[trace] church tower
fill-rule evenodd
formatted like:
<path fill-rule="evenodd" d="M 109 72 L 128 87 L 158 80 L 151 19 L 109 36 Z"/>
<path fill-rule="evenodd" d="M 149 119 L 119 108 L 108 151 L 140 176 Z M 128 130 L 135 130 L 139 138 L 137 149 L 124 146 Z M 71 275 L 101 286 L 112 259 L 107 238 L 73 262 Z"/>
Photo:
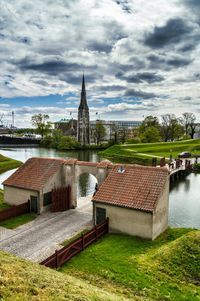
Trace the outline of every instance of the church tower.
<path fill-rule="evenodd" d="M 84 74 L 83 73 L 82 83 L 82 87 L 80 103 L 78 110 L 78 115 L 77 134 L 77 140 L 82 144 L 80 145 L 85 145 L 90 143 L 90 134 L 89 125 L 90 127 L 89 120 L 89 109 L 87 103 L 86 95 L 85 84 Z"/>

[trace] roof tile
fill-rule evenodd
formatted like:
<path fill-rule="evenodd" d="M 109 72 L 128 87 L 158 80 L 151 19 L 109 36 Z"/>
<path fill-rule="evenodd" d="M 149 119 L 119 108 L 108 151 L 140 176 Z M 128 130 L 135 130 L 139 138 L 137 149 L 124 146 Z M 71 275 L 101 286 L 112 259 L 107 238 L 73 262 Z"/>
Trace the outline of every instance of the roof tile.
<path fill-rule="evenodd" d="M 103 203 L 135 209 L 151 212 L 155 210 L 158 198 L 163 189 L 165 183 L 167 179 L 169 174 L 166 168 L 162 168 L 152 167 L 136 166 L 126 165 L 123 173 L 119 171 L 120 166 L 114 166 L 112 170 L 99 189 L 93 198 L 93 201 Z"/>

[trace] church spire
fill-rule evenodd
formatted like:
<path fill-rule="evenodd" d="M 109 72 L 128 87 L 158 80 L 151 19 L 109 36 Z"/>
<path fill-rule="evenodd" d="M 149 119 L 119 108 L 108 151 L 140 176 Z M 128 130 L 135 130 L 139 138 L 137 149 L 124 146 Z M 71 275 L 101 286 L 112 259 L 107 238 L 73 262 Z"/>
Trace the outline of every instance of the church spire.
<path fill-rule="evenodd" d="M 83 72 L 82 83 L 81 98 L 80 102 L 79 109 L 88 109 L 87 101 L 86 97 L 85 82 L 84 74 Z"/>
<path fill-rule="evenodd" d="M 81 145 L 85 145 L 90 143 L 90 128 L 89 109 L 87 103 L 86 95 L 85 82 L 84 74 L 83 73 L 82 82 L 82 86 L 80 104 L 78 110 L 78 114 L 77 133 L 77 138 Z"/>

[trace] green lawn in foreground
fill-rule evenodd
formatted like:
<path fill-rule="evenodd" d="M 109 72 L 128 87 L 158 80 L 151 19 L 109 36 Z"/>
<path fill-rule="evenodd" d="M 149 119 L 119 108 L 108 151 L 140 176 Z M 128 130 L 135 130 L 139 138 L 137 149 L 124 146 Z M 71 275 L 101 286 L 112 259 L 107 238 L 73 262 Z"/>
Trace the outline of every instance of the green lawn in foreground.
<path fill-rule="evenodd" d="M 11 218 L 4 221 L 0 222 L 0 226 L 10 229 L 13 229 L 17 227 L 33 220 L 37 217 L 37 214 L 36 214 L 32 212 L 31 213 L 27 213 L 22 215 L 20 215 L 16 217 Z"/>
<path fill-rule="evenodd" d="M 20 166 L 21 164 L 22 166 L 22 162 L 9 158 L 5 157 L 4 156 L 0 154 L 0 174 L 8 170 L 16 168 Z"/>
<path fill-rule="evenodd" d="M 130 298 L 139 297 L 143 300 L 149 300 L 192 301 L 200 300 L 200 231 L 185 229 L 170 229 L 154 242 L 150 241 L 123 235 L 119 235 L 109 234 L 96 243 L 92 245 L 71 260 L 60 269 L 60 272 L 68 274 L 82 279 L 90 283 L 115 293 L 120 293 Z"/>
<path fill-rule="evenodd" d="M 116 145 L 112 146 L 99 154 L 103 155 L 102 156 L 114 159 L 114 161 L 122 162 L 125 161 L 132 163 L 147 164 L 151 164 L 153 157 L 158 157 L 158 162 L 161 157 L 169 158 L 171 153 L 174 159 L 178 156 L 178 154 L 184 151 L 188 151 L 193 153 L 200 154 L 200 140 L 185 140 L 187 141 L 167 142 L 153 143 L 131 144 Z"/>

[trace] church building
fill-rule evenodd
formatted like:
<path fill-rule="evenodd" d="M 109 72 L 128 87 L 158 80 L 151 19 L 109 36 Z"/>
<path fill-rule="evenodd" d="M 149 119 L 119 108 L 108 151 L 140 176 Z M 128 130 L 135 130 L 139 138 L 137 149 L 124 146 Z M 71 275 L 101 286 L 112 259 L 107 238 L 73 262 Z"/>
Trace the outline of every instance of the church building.
<path fill-rule="evenodd" d="M 77 134 L 77 139 L 81 144 L 82 145 L 86 145 L 90 143 L 90 128 L 89 109 L 87 103 L 86 95 L 85 84 L 84 74 L 83 73 L 82 83 L 82 87 L 80 103 L 78 110 L 78 115 Z"/>

